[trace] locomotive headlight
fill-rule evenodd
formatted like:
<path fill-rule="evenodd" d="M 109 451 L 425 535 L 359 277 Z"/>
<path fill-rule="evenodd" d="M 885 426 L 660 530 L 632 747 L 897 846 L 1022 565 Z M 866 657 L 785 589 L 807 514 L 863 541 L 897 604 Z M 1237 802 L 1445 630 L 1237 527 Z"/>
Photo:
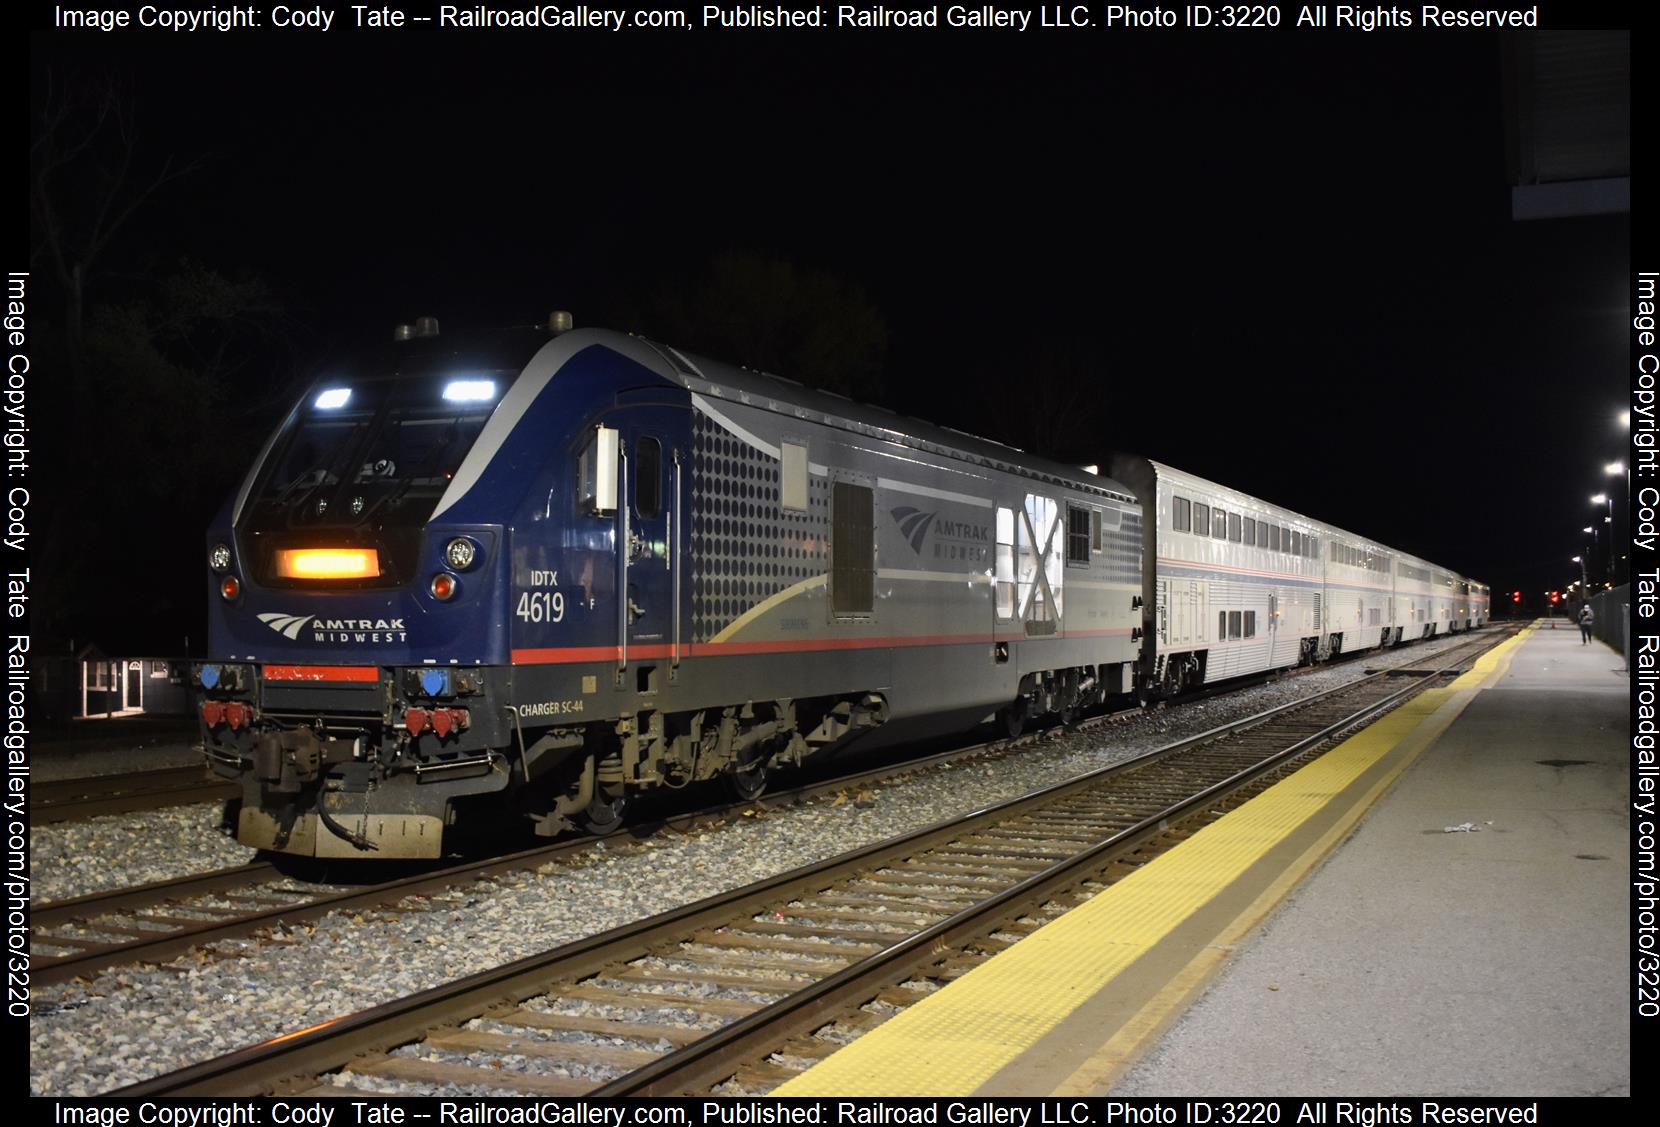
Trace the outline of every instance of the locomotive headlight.
<path fill-rule="evenodd" d="M 471 567 L 477 558 L 477 548 L 471 540 L 464 537 L 459 537 L 449 541 L 445 548 L 444 556 L 447 563 L 453 570 L 462 571 Z"/>
<path fill-rule="evenodd" d="M 431 594 L 440 601 L 446 601 L 453 597 L 456 592 L 458 584 L 454 576 L 444 572 L 440 572 L 431 579 L 430 586 Z"/>
<path fill-rule="evenodd" d="M 210 567 L 216 572 L 223 573 L 228 570 L 231 560 L 231 552 L 227 545 L 221 543 L 213 546 L 210 552 Z"/>

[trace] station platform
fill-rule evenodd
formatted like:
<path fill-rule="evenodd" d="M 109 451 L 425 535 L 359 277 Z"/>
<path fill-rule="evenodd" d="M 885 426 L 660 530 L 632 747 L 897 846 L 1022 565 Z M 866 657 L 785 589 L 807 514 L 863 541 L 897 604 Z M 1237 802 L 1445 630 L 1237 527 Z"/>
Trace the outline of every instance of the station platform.
<path fill-rule="evenodd" d="M 1003 1096 L 1316 1095 L 1617 1095 L 1630 1093 L 1629 966 L 1629 683 L 1621 655 L 1571 629 L 1540 622 L 1483 657 L 1470 673 L 1418 697 L 1105 891 L 779 1088 L 773 1095 Z"/>

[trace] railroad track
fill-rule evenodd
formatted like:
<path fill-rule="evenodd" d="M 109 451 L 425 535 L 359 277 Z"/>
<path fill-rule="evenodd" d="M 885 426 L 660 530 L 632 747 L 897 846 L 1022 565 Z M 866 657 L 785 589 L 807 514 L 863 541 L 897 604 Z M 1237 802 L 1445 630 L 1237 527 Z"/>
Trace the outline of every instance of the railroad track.
<path fill-rule="evenodd" d="M 85 777 L 35 783 L 30 790 L 30 819 L 36 825 L 82 820 L 100 815 L 162 808 L 201 802 L 229 800 L 241 793 L 235 785 L 211 776 L 203 764 L 133 773 Z"/>
<path fill-rule="evenodd" d="M 405 875 L 337 891 L 286 876 L 268 861 L 41 904 L 34 909 L 31 951 L 37 983 L 48 985 L 88 975 L 112 966 L 166 959 L 203 947 L 211 958 L 238 958 L 250 949 L 231 942 L 280 928 L 291 928 L 335 911 L 353 911 L 389 905 L 413 897 L 431 897 L 509 872 L 525 870 L 591 847 L 599 838 L 581 837 L 458 865 L 399 865 Z M 1032 743 L 1059 735 L 1059 728 L 945 750 L 850 773 L 810 776 L 794 787 L 773 791 L 752 803 L 723 803 L 671 817 L 664 824 L 686 829 L 717 819 L 741 817 L 745 811 L 803 802 L 827 793 L 859 788 L 945 762 L 988 754 L 1016 754 Z M 1182 698 L 1185 703 L 1252 687 L 1268 678 L 1252 678 L 1193 691 Z M 1071 730 L 1099 727 L 1140 713 L 1133 707 L 1082 719 Z"/>
<path fill-rule="evenodd" d="M 632 831 L 626 828 L 601 837 L 575 837 L 503 855 L 453 864 L 401 864 L 407 875 L 343 889 L 316 886 L 285 874 L 269 861 L 40 904 L 33 910 L 31 952 L 36 983 L 48 985 L 86 976 L 110 966 L 155 961 L 277 928 L 290 928 L 333 912 L 388 906 L 413 897 L 436 897 L 506 873 L 528 869 L 592 848 L 598 841 L 627 837 Z M 683 830 L 848 790 L 855 791 L 893 777 L 986 752 L 1010 754 L 1056 733 L 1036 732 L 1019 738 L 956 748 L 859 771 L 808 780 L 748 802 L 726 802 L 677 815 L 660 823 Z M 212 957 L 238 958 L 245 950 L 231 947 L 210 952 Z M 1097 724 L 1134 713 L 1134 709 L 1096 717 L 1084 724 Z"/>
<path fill-rule="evenodd" d="M 116 1095 L 271 1093 L 316 1095 L 413 1094 L 410 1086 L 455 1085 L 472 1094 L 609 1096 L 768 1090 L 1145 861 L 1156 844 L 1193 831 L 1173 824 L 1196 815 L 1213 818 L 1442 677 L 1460 671 L 1502 636 L 1495 633 L 1419 661 L 1420 677 L 1394 669 L 1258 714 L 1033 794 L 476 975 L 119 1090 Z"/>

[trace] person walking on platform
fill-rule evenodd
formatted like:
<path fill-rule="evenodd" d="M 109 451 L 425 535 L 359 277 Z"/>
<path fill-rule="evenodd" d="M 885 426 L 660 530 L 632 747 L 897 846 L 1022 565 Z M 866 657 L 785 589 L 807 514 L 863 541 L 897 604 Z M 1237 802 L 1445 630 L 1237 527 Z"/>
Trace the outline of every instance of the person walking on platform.
<path fill-rule="evenodd" d="M 1591 635 L 1594 618 L 1592 609 L 1587 603 L 1582 609 L 1578 620 L 1582 636 L 1582 645 L 1588 644 Z"/>

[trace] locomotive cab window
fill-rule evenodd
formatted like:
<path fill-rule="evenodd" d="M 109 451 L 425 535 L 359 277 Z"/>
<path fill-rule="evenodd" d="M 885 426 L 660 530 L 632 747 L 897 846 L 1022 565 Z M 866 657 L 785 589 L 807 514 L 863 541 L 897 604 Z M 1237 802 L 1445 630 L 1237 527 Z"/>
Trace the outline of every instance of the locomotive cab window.
<path fill-rule="evenodd" d="M 873 492 L 870 488 L 846 482 L 835 482 L 832 501 L 831 570 L 831 595 L 832 613 L 839 617 L 869 616 L 874 611 L 874 578 L 875 562 Z"/>
<path fill-rule="evenodd" d="M 661 446 L 657 438 L 643 437 L 638 440 L 636 450 L 637 477 L 636 492 L 636 506 L 639 516 L 644 519 L 654 518 L 661 513 Z"/>

